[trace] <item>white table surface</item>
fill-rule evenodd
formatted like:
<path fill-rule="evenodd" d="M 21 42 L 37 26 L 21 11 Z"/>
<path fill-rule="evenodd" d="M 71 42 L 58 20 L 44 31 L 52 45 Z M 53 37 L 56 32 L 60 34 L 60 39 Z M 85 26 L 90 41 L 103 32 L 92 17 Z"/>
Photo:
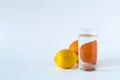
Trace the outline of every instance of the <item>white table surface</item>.
<path fill-rule="evenodd" d="M 101 1 L 95 0 L 59 0 L 61 1 L 55 0 L 1 0 L 0 3 L 0 80 L 89 80 L 119 80 L 120 78 L 119 73 L 120 75 L 120 51 L 119 47 L 120 43 L 120 36 L 119 38 L 120 30 L 120 23 L 119 25 L 120 17 L 120 4 L 119 6 L 120 1 L 118 0 L 99 0 Z M 98 47 L 98 57 L 97 70 L 92 72 L 86 72 L 82 71 L 78 68 L 68 69 L 61 69 L 57 67 L 56 66 L 53 60 L 53 58 L 57 51 L 61 49 L 68 48 L 68 47 L 70 43 L 78 38 L 78 32 L 80 27 L 95 27 L 99 28 Z"/>

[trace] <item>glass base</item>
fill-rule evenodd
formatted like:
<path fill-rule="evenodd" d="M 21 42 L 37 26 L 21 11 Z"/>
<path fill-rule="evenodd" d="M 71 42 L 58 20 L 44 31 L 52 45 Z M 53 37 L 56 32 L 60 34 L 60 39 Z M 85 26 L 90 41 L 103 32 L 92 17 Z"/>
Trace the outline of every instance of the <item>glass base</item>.
<path fill-rule="evenodd" d="M 81 65 L 80 66 L 80 70 L 87 71 L 95 71 L 96 69 L 96 65 L 92 64 L 86 64 L 88 63 Z"/>

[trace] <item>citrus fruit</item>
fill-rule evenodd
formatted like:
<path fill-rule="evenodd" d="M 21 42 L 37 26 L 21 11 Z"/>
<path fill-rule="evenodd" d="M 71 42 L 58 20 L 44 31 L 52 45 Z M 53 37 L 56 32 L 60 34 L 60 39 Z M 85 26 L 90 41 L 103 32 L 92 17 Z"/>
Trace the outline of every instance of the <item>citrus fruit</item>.
<path fill-rule="evenodd" d="M 76 63 L 78 59 L 76 53 L 70 50 L 66 49 L 61 49 L 63 50 L 58 51 L 55 56 L 54 59 L 54 63 L 55 61 L 56 65 L 62 68 L 67 69 L 72 68 Z"/>
<path fill-rule="evenodd" d="M 69 50 L 70 50 L 74 51 L 77 55 L 78 57 L 78 40 L 73 41 L 70 45 L 69 48 Z M 78 64 L 78 61 L 77 62 Z"/>
<path fill-rule="evenodd" d="M 78 56 L 78 40 L 76 40 L 72 42 L 69 47 L 69 51 L 70 50 L 74 51 Z"/>
<path fill-rule="evenodd" d="M 93 41 L 83 44 L 80 49 L 80 56 L 82 61 L 86 63 L 96 64 L 97 58 L 97 41 L 95 41 L 97 40 Z"/>

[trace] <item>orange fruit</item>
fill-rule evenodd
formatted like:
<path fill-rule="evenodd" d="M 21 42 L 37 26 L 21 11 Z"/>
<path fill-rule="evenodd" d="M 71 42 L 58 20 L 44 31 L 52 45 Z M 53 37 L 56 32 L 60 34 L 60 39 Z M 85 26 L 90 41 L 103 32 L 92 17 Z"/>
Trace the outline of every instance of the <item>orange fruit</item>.
<path fill-rule="evenodd" d="M 97 41 L 95 40 L 96 41 L 89 42 L 82 45 L 80 49 L 80 56 L 82 61 L 86 63 L 96 64 L 97 58 Z"/>
<path fill-rule="evenodd" d="M 78 56 L 78 40 L 76 40 L 72 42 L 69 47 L 69 50 L 71 50 L 77 54 Z"/>
<path fill-rule="evenodd" d="M 78 40 L 76 40 L 72 42 L 69 47 L 69 50 L 71 50 L 77 54 L 78 57 Z M 77 62 L 78 64 L 78 61 Z"/>

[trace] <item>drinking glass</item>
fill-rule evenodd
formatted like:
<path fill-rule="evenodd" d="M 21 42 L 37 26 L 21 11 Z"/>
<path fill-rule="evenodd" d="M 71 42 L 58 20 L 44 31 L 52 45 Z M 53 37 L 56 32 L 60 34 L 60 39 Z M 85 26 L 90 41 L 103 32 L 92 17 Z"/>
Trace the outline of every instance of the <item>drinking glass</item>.
<path fill-rule="evenodd" d="M 96 69 L 97 57 L 97 44 L 98 30 L 97 28 L 80 28 L 79 32 L 78 41 L 78 53 L 79 63 L 79 67 L 81 70 L 88 71 L 94 71 Z"/>

